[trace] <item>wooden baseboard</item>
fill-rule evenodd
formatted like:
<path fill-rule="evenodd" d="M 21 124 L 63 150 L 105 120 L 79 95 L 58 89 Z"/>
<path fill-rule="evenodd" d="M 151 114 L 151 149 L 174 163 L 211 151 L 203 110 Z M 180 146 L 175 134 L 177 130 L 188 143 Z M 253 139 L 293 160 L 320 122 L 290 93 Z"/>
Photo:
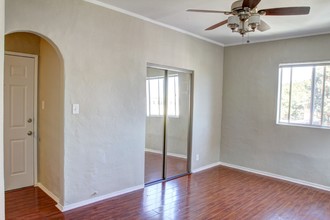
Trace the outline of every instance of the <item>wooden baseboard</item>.
<path fill-rule="evenodd" d="M 220 162 L 219 166 L 220 165 L 227 167 L 236 169 L 252 173 L 269 177 L 286 181 L 299 184 L 302 185 L 311 187 L 327 191 L 330 191 L 330 187 L 315 183 L 310 182 L 285 176 L 280 175 L 267 172 L 249 168 L 237 165 L 227 163 L 223 162 Z"/>
<path fill-rule="evenodd" d="M 195 173 L 203 171 L 209 169 L 213 167 L 219 166 L 221 163 L 219 162 L 218 162 L 204 166 L 201 167 L 193 170 L 192 169 L 192 173 Z"/>
<path fill-rule="evenodd" d="M 87 205 L 97 202 L 107 199 L 124 194 L 138 190 L 143 189 L 144 187 L 144 185 L 140 185 L 133 187 L 122 190 L 115 192 L 109 194 L 103 195 L 89 199 L 81 201 L 76 203 L 65 205 L 58 204 L 57 207 L 60 211 L 64 212 Z"/>
<path fill-rule="evenodd" d="M 39 183 L 35 184 L 35 187 L 38 187 L 50 197 L 57 203 L 59 203 L 59 198 L 55 195 L 42 184 L 43 183 L 37 182 Z"/>

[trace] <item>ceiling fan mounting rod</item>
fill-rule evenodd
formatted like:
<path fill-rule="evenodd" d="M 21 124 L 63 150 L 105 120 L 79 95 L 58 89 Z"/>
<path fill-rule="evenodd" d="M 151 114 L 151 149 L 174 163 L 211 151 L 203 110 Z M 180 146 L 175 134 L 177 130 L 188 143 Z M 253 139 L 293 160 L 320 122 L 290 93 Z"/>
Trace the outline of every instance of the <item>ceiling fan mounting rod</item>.
<path fill-rule="evenodd" d="M 245 11 L 240 11 L 242 12 L 239 12 L 237 16 L 239 17 L 240 21 L 245 21 L 252 15 L 250 13 Z"/>

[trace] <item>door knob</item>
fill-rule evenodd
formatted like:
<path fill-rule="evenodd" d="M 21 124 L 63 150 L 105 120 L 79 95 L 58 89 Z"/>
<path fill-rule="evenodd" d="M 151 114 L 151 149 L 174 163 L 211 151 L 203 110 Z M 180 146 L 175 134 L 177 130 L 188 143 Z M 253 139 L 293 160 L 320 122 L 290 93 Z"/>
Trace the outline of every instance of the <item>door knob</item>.
<path fill-rule="evenodd" d="M 27 134 L 28 135 L 30 136 L 34 133 L 32 131 L 28 131 Z"/>
<path fill-rule="evenodd" d="M 30 118 L 26 121 L 29 123 L 31 123 L 32 122 L 32 118 Z"/>

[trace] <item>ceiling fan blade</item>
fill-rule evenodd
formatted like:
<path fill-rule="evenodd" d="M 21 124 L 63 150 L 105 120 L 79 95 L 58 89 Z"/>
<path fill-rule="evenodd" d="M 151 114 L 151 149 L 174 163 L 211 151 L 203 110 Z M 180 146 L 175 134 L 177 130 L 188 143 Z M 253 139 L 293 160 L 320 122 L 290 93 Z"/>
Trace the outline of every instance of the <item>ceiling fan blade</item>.
<path fill-rule="evenodd" d="M 224 11 L 212 10 L 208 10 L 194 9 L 188 9 L 187 12 L 196 12 L 211 13 L 223 13 L 228 14 L 229 12 L 229 14 L 232 12 Z"/>
<path fill-rule="evenodd" d="M 217 28 L 227 23 L 228 21 L 229 20 L 225 20 L 223 21 L 218 23 L 211 26 L 204 30 L 212 30 Z"/>
<path fill-rule="evenodd" d="M 244 0 L 242 6 L 242 8 L 249 7 L 247 8 L 253 9 L 259 4 L 261 0 Z"/>
<path fill-rule="evenodd" d="M 283 8 L 279 8 L 263 9 L 258 12 L 262 14 L 265 13 L 265 15 L 275 16 L 296 15 L 304 15 L 309 14 L 310 10 L 310 7 L 287 7 Z"/>
<path fill-rule="evenodd" d="M 271 28 L 265 21 L 261 20 L 260 19 L 260 23 L 257 28 L 257 29 L 262 32 L 269 30 Z"/>

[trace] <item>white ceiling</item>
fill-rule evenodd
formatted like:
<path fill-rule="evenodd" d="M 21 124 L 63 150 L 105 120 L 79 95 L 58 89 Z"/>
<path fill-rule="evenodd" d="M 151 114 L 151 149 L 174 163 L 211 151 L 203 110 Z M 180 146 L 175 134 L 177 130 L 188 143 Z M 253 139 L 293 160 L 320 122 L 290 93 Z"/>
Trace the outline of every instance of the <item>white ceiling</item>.
<path fill-rule="evenodd" d="M 203 29 L 228 18 L 223 14 L 186 12 L 186 9 L 200 9 L 221 10 L 230 11 L 231 4 L 234 0 L 182 0 L 86 0 L 93 3 L 100 3 L 113 9 L 119 8 L 122 11 L 136 14 L 152 20 L 190 33 L 226 46 L 240 44 L 242 43 L 242 37 L 237 33 L 232 33 L 230 29 L 225 25 L 209 32 Z M 249 34 L 250 43 L 271 40 L 313 35 L 326 33 L 330 33 L 330 0 L 263 0 L 258 4 L 258 9 L 298 6 L 311 6 L 311 11 L 309 15 L 291 16 L 263 16 L 262 19 L 270 25 L 271 29 L 265 32 L 261 32 L 257 31 Z M 247 39 L 245 37 L 244 43 Z"/>

